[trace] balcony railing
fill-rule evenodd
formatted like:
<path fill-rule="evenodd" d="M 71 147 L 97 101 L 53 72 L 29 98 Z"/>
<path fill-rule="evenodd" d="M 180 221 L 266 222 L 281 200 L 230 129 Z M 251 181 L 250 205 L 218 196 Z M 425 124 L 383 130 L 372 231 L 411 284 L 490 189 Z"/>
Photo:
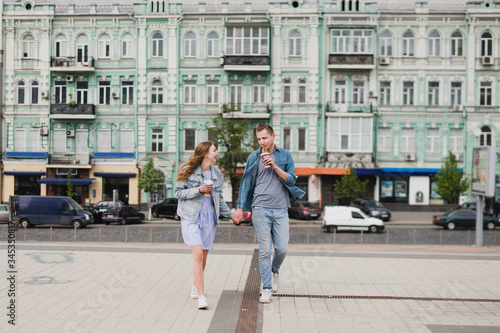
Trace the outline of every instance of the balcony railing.
<path fill-rule="evenodd" d="M 90 159 L 90 155 L 88 154 L 80 154 L 72 152 L 69 152 L 65 153 L 53 153 L 50 155 L 49 162 L 50 164 L 67 165 L 89 165 Z"/>
<path fill-rule="evenodd" d="M 375 68 L 374 58 L 374 54 L 329 54 L 328 64 L 328 68 L 333 69 L 349 68 L 362 69 L 371 69 Z"/>
<path fill-rule="evenodd" d="M 77 104 L 73 106 L 68 104 L 51 104 L 50 108 L 50 112 L 51 118 L 87 118 L 91 119 L 95 118 L 95 104 Z"/>
<path fill-rule="evenodd" d="M 51 57 L 51 71 L 68 72 L 92 72 L 95 70 L 94 65 L 94 59 L 91 57 L 87 57 L 87 61 L 78 61 L 75 57 L 70 56 L 66 57 Z"/>
<path fill-rule="evenodd" d="M 224 69 L 229 70 L 255 71 L 270 71 L 270 57 L 266 55 L 267 56 L 251 55 L 226 55 L 221 58 L 222 64 Z"/>

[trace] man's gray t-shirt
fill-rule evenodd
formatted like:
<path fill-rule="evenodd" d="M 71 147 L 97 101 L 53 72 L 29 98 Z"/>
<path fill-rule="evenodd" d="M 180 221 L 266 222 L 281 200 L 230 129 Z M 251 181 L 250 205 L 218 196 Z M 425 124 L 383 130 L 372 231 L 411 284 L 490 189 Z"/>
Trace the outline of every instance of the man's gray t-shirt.
<path fill-rule="evenodd" d="M 267 168 L 264 167 L 262 160 L 257 162 L 258 166 L 252 203 L 252 207 L 281 208 L 287 208 L 290 206 L 289 193 L 285 185 L 281 182 L 280 178 L 271 167 Z M 274 152 L 269 155 L 276 162 Z"/>

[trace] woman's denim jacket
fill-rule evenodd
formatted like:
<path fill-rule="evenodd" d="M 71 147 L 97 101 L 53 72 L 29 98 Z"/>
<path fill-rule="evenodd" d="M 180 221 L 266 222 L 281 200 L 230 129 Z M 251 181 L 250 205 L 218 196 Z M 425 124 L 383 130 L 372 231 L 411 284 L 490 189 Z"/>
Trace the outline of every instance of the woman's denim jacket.
<path fill-rule="evenodd" d="M 257 163 L 261 162 L 260 155 L 261 148 L 251 153 L 247 160 L 243 177 L 242 178 L 239 191 L 238 204 L 238 208 L 241 208 L 245 211 L 251 211 L 251 207 L 255 185 L 255 181 L 257 173 L 258 167 Z M 279 177 L 280 181 L 287 187 L 289 193 L 290 203 L 291 205 L 298 199 L 304 197 L 305 192 L 296 186 L 294 185 L 296 181 L 295 169 L 294 162 L 290 153 L 286 150 L 276 146 L 275 157 L 275 164 L 287 173 L 287 178 L 285 182 Z"/>
<path fill-rule="evenodd" d="M 189 221 L 195 223 L 200 212 L 204 196 L 204 193 L 199 193 L 199 188 L 204 182 L 204 178 L 201 166 L 198 166 L 195 170 L 193 174 L 188 177 L 186 181 L 177 181 L 175 188 L 175 196 L 179 199 L 178 202 L 177 215 Z M 223 188 L 223 176 L 220 170 L 215 166 L 211 164 L 211 169 L 213 181 L 213 188 L 211 192 L 214 203 L 216 218 L 216 223 L 218 224 L 220 215 L 231 218 L 233 213 L 229 208 L 224 200 L 222 192 Z"/>

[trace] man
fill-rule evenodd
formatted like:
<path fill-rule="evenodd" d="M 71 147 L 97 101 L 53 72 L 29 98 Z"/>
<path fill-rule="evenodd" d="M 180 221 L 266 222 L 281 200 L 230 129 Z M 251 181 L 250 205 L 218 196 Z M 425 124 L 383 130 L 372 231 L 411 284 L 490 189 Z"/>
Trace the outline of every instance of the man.
<path fill-rule="evenodd" d="M 259 245 L 259 267 L 264 290 L 260 298 L 260 303 L 269 303 L 271 299 L 271 292 L 277 292 L 279 285 L 279 269 L 286 256 L 289 238 L 289 230 L 288 207 L 299 198 L 303 197 L 305 192 L 294 185 L 296 180 L 294 163 L 290 153 L 274 144 L 275 134 L 271 126 L 267 124 L 259 124 L 256 129 L 257 140 L 261 148 L 250 155 L 247 160 L 244 174 L 241 181 L 235 220 L 241 221 L 244 211 L 252 211 L 252 221 L 257 237 Z M 273 259 L 271 262 L 271 254 L 273 245 L 275 250 Z"/>

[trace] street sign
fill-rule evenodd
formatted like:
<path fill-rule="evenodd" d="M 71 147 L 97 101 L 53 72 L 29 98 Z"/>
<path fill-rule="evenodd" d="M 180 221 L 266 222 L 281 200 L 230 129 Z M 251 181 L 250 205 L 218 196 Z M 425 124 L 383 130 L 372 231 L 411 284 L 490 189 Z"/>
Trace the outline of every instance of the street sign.
<path fill-rule="evenodd" d="M 471 178 L 471 193 L 478 195 L 491 197 L 495 195 L 495 163 L 496 157 L 495 150 L 490 146 L 473 147 L 472 169 Z"/>

